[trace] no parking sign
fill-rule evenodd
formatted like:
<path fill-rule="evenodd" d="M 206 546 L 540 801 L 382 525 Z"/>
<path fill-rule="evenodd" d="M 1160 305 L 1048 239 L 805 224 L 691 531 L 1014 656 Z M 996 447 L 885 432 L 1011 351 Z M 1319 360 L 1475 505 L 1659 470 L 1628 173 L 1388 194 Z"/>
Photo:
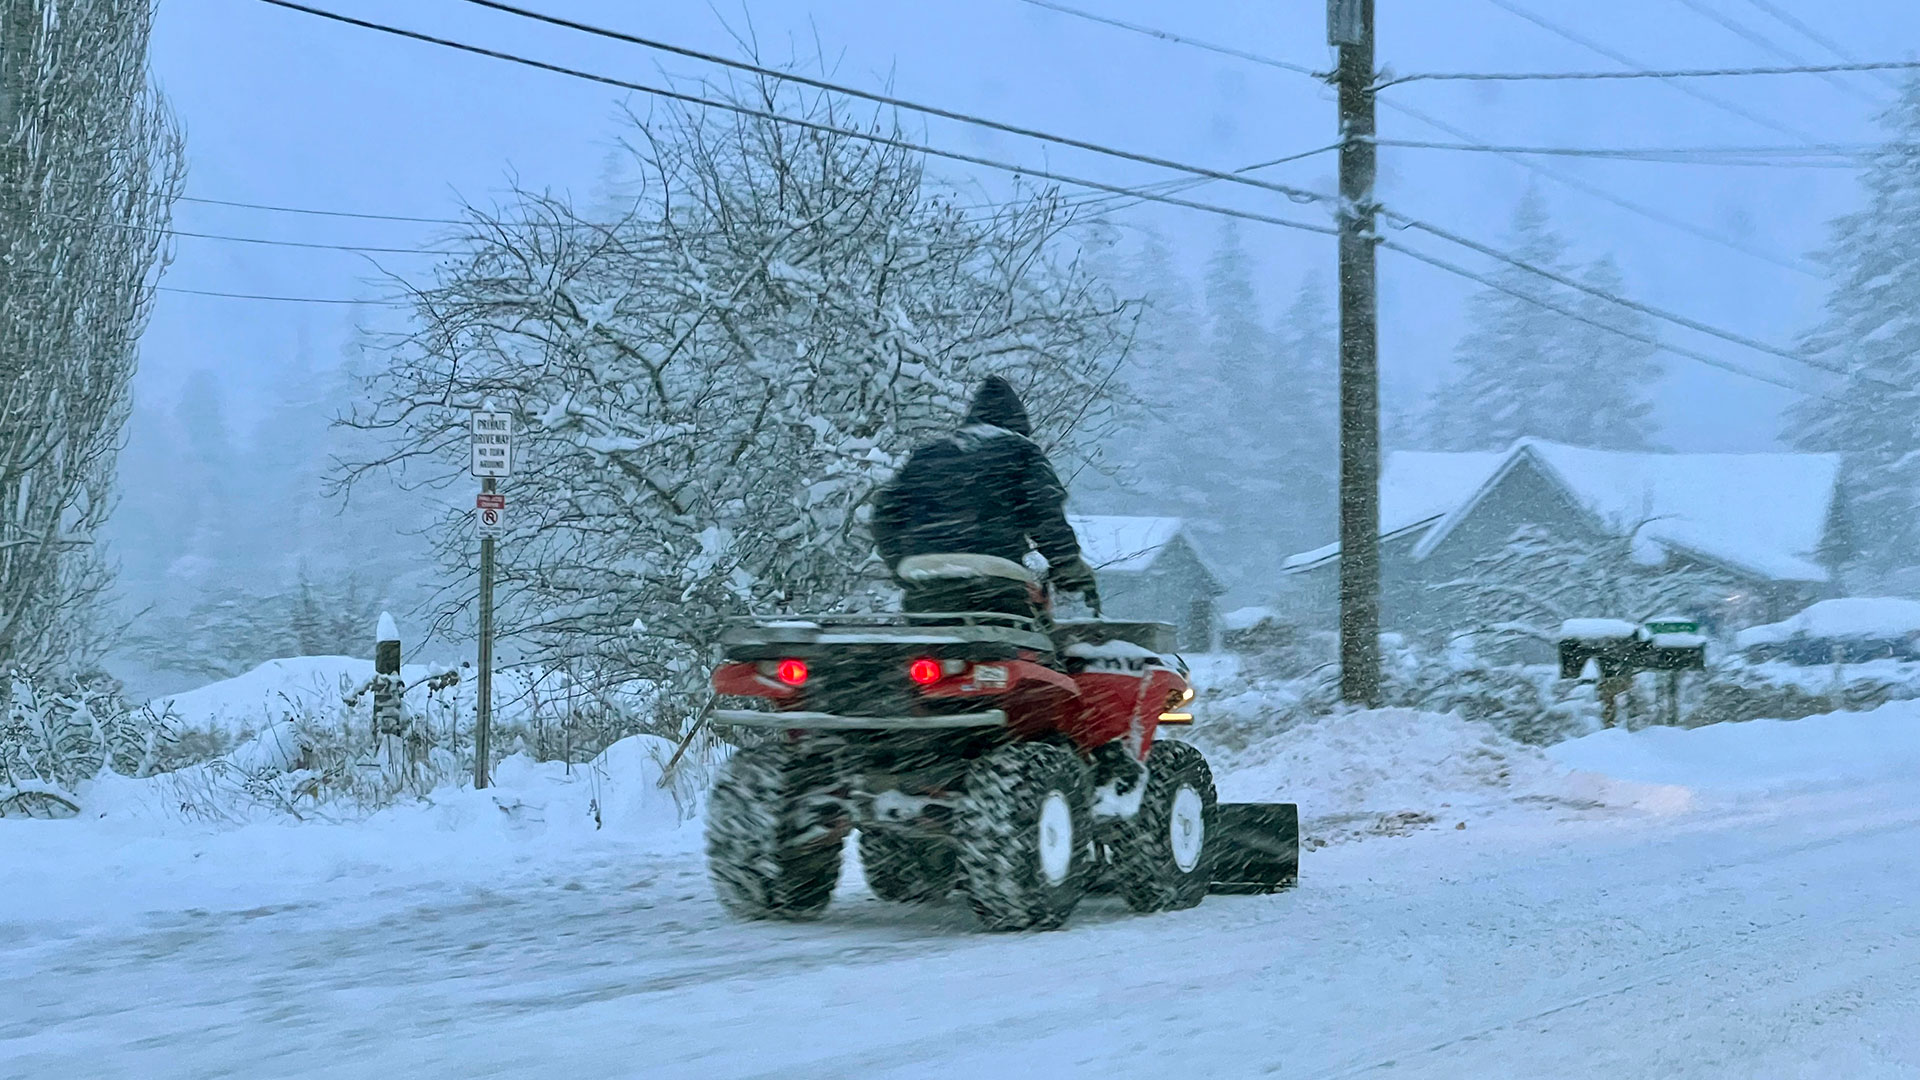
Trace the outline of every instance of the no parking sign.
<path fill-rule="evenodd" d="M 482 537 L 496 537 L 500 534 L 504 517 L 505 500 L 504 495 L 496 493 L 481 493 L 476 496 L 476 520 L 478 532 Z"/>

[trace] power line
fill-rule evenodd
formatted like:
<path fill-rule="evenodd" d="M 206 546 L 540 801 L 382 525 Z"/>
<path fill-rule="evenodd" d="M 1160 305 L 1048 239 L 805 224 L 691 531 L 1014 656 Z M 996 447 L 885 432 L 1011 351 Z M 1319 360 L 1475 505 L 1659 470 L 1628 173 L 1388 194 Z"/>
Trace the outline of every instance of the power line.
<path fill-rule="evenodd" d="M 1702 78 L 1844 73 L 1920 69 L 1920 61 L 1885 61 L 1820 65 L 1798 64 L 1793 66 L 1694 68 L 1655 70 L 1637 68 L 1625 71 L 1491 72 L 1422 72 L 1396 76 L 1375 83 L 1376 90 L 1409 83 L 1428 81 L 1600 81 L 1653 79 L 1668 80 Z M 1568 33 L 1569 39 L 1598 50 L 1602 47 Z M 1540 20 L 1537 25 L 1561 32 Z M 1501 0 L 1488 0 L 1503 7 Z"/>
<path fill-rule="evenodd" d="M 1737 252 L 1807 276 L 1820 276 L 1806 262 L 1761 248 L 1617 194 L 1584 179 L 1560 171 L 1520 155 L 1502 154 L 1507 160 L 1520 167 L 1636 215 Z M 1044 0 L 1021 0 L 1174 43 L 1204 49 L 1270 67 L 1309 74 L 1298 65 L 1258 54 L 1197 41 L 1154 28 L 1114 20 Z M 1379 105 L 1460 139 L 1476 143 L 1484 142 L 1471 132 L 1393 98 L 1383 96 L 1376 99 Z"/>
<path fill-rule="evenodd" d="M 1765 51 L 1786 60 L 1791 64 L 1807 65 L 1811 62 L 1778 44 L 1768 37 L 1722 11 L 1699 0 L 1675 0 L 1684 6 Z M 1877 99 L 1830 71 L 1818 70 L 1821 79 L 1844 93 L 1878 105 Z"/>
<path fill-rule="evenodd" d="M 1128 187 L 934 147 L 904 139 L 837 126 L 727 101 L 648 85 L 563 66 L 310 7 L 287 0 L 261 0 L 266 3 L 340 23 L 668 99 L 911 152 L 1075 186 L 1328 235 L 1338 234 L 1331 225 L 1301 222 L 1175 198 Z M 1171 163 L 1167 166 L 1207 177 L 1268 186 L 1234 174 Z M 1297 193 L 1317 201 L 1329 197 L 1273 186 L 1284 193 Z"/>
<path fill-rule="evenodd" d="M 1836 42 L 1770 0 L 1746 0 L 1749 4 L 1800 34 L 1842 60 L 1851 63 L 1858 62 L 1857 57 Z M 1900 86 L 1884 72 L 1876 73 L 1879 81 L 1897 90 Z"/>
<path fill-rule="evenodd" d="M 1078 139 L 849 86 L 825 80 L 536 11 L 497 0 L 465 0 L 469 4 L 576 31 L 779 80 L 900 109 L 1079 150 L 1272 191 L 1300 202 L 1331 201 L 1331 197 L 1297 188 Z M 269 3 L 315 14 L 324 13 L 286 0 L 264 0 Z M 659 93 L 643 86 L 634 86 L 641 91 Z"/>
<path fill-rule="evenodd" d="M 1855 159 L 1891 148 L 1887 146 L 1763 147 L 1657 147 L 1635 148 L 1571 147 L 1450 143 L 1417 140 L 1375 139 L 1376 145 L 1396 148 L 1520 155 L 1576 157 L 1683 164 L 1789 167 L 1853 167 L 1845 159 Z M 1920 144 L 1907 144 L 1919 150 Z"/>
<path fill-rule="evenodd" d="M 1813 137 L 1804 132 L 1702 90 L 1681 78 L 1652 71 L 1644 64 L 1595 40 L 1545 18 L 1511 0 L 1487 0 L 1487 2 L 1554 34 L 1618 63 L 1645 78 L 1659 78 L 1689 96 L 1753 123 L 1806 142 L 1817 142 Z"/>
<path fill-rule="evenodd" d="M 888 136 L 844 128 L 684 92 L 663 89 L 356 18 L 284 0 L 262 0 L 267 3 L 349 25 L 679 101 L 909 151 L 1136 198 L 1327 235 L 1338 235 L 1338 230 L 1330 226 L 1295 221 L 1152 193 L 1142 188 L 1130 188 L 1008 164 L 996 160 L 944 150 Z M 1747 347 L 1818 367 L 1811 360 L 1719 328 L 1631 301 L 1526 263 L 1490 247 L 1405 216 L 1382 211 L 1397 220 L 1595 296 Z M 1175 162 L 1166 166 L 1210 179 L 1244 180 L 1234 174 L 1198 169 Z M 1305 193 L 1317 200 L 1326 197 Z"/>
<path fill-rule="evenodd" d="M 158 285 L 157 290 L 171 293 L 219 298 L 306 304 L 396 307 L 409 307 L 413 305 L 401 301 L 330 298 L 245 293 L 198 289 L 178 286 Z"/>
<path fill-rule="evenodd" d="M 438 256 L 455 255 L 460 253 L 444 250 L 337 244 L 284 240 L 211 233 L 114 223 L 110 223 L 110 227 L 132 229 L 171 236 L 256 245 L 339 251 L 355 253 L 404 254 Z"/>
<path fill-rule="evenodd" d="M 1077 8 L 1051 0 L 1020 0 L 1030 5 L 1165 41 L 1232 57 L 1257 64 L 1321 79 L 1326 75 L 1306 66 L 1230 47 L 1188 37 L 1152 27 L 1133 23 Z"/>
<path fill-rule="evenodd" d="M 1657 307 L 1617 295 L 1453 232 L 1442 227 L 1382 208 L 1382 215 L 1407 227 L 1421 230 L 1437 237 L 1572 289 L 1684 328 L 1770 355 L 1843 376 L 1849 374 L 1845 368 L 1824 364 L 1806 356 Z"/>
<path fill-rule="evenodd" d="M 472 222 L 462 219 L 320 209 L 267 204 L 217 198 L 180 195 L 177 200 L 191 203 L 301 215 L 414 223 L 457 225 L 468 225 Z"/>
<path fill-rule="evenodd" d="M 1563 316 L 1625 338 L 1643 343 L 1665 352 L 1701 363 L 1726 372 L 1792 391 L 1836 401 L 1841 400 L 1823 392 L 1747 369 L 1704 353 L 1668 343 L 1655 336 L 1638 333 L 1588 317 L 1569 308 L 1527 293 L 1488 276 L 1390 239 L 1382 238 L 1380 246 L 1442 270 Z"/>
<path fill-rule="evenodd" d="M 1810 277 L 1820 277 L 1819 272 L 1804 262 L 1774 253 L 1616 194 L 1581 178 L 1560 171 L 1521 155 L 1499 154 L 1505 159 L 1527 170 L 1648 219 L 1724 247 Z M 1379 104 L 1457 138 L 1485 145 L 1475 134 L 1414 107 L 1389 97 L 1379 97 Z"/>

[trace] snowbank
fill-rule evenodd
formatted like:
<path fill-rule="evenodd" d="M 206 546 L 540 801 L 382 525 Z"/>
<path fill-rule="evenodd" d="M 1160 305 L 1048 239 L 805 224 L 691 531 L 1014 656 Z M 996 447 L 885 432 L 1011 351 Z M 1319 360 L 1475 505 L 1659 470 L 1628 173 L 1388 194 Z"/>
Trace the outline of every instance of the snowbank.
<path fill-rule="evenodd" d="M 339 708 L 342 698 L 374 675 L 373 661 L 341 656 L 321 656 L 271 660 L 237 677 L 149 701 L 148 706 L 157 716 L 170 714 L 188 728 L 221 730 L 235 735 L 261 731 L 296 716 L 330 713 Z M 403 668 L 402 675 L 410 682 L 427 674 L 425 668 Z"/>
<path fill-rule="evenodd" d="M 1736 637 L 1736 645 L 1742 649 L 1782 643 L 1796 636 L 1819 638 L 1855 638 L 1897 640 L 1920 633 L 1920 601 L 1882 597 L 1851 597 L 1819 601 L 1786 620 L 1741 630 Z"/>
<path fill-rule="evenodd" d="M 550 877 L 559 868 L 615 858 L 624 862 L 697 851 L 700 777 L 695 771 L 662 789 L 658 779 L 674 746 L 656 737 L 636 736 L 616 742 L 589 764 L 535 763 L 520 755 L 502 761 L 488 790 L 451 786 L 357 820 L 329 821 L 323 812 L 301 823 L 284 814 L 262 813 L 243 825 L 211 825 L 179 812 L 174 774 L 134 780 L 108 774 L 82 791 L 87 809 L 80 818 L 59 821 L 9 820 L 0 824 L 0 864 L 25 870 L 24 887 L 0 890 L 0 925 L 16 919 L 111 920 L 150 911 L 337 903 L 403 905 L 427 892 L 487 891 L 510 877 Z M 256 739 L 235 750 L 236 755 L 272 755 L 269 744 Z"/>
<path fill-rule="evenodd" d="M 1554 760 L 1568 767 L 1646 783 L 1683 785 L 1699 790 L 1732 794 L 1765 793 L 1920 774 L 1920 701 L 1896 701 L 1866 712 L 1829 713 L 1796 720 L 1759 720 L 1709 725 L 1693 729 L 1654 727 L 1634 732 L 1614 728 L 1553 746 L 1547 751 Z"/>
<path fill-rule="evenodd" d="M 219 730 L 238 737 L 262 731 L 292 719 L 333 717 L 341 713 L 345 697 L 364 685 L 375 674 L 372 660 L 340 656 L 273 659 L 242 675 L 185 692 L 158 697 L 146 704 L 156 715 L 170 715 L 182 728 Z M 506 725 L 527 721 L 541 709 L 552 715 L 566 706 L 570 685 L 565 671 L 531 672 L 515 669 L 495 671 L 493 684 L 495 722 Z M 437 693 L 436 701 L 464 718 L 473 715 L 476 684 L 472 667 L 462 666 L 458 683 Z M 400 669 L 410 707 L 425 711 L 430 693 L 424 684 L 444 667 L 409 664 Z M 637 685 L 609 693 L 634 709 L 645 706 L 646 688 Z M 368 722 L 370 705 L 362 702 L 360 724 Z M 575 696 L 584 702 L 584 689 Z"/>
<path fill-rule="evenodd" d="M 1509 740 L 1489 726 L 1452 715 L 1403 709 L 1339 712 L 1301 724 L 1232 755 L 1211 752 L 1221 801 L 1294 801 L 1300 803 L 1305 836 L 1326 842 L 1385 832 L 1398 832 L 1446 819 L 1445 823 L 1511 813 L 1524 806 L 1585 810 L 1678 811 L 1689 805 L 1685 790 L 1634 783 L 1567 769 L 1538 748 Z"/>

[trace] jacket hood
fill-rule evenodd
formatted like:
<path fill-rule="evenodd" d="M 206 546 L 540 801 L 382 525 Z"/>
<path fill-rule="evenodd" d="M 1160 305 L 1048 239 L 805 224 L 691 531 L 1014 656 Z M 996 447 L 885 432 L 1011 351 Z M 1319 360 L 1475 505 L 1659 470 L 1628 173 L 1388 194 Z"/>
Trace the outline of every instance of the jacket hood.
<path fill-rule="evenodd" d="M 982 382 L 965 417 L 965 424 L 983 424 L 1005 429 L 1023 436 L 1031 436 L 1032 430 L 1027 413 L 1014 387 L 1002 376 L 990 376 Z"/>

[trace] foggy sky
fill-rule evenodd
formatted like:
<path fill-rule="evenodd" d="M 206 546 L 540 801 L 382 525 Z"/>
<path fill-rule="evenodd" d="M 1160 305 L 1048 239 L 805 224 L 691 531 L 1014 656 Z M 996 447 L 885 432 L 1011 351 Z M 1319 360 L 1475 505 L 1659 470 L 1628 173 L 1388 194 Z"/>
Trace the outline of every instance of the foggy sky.
<path fill-rule="evenodd" d="M 163 0 L 153 42 L 153 67 L 187 128 L 190 196 L 407 215 L 451 216 L 459 196 L 487 203 L 508 180 L 587 195 L 605 167 L 619 96 L 601 86 L 344 27 L 247 0 Z M 840 81 L 1122 147 L 1223 169 L 1328 144 L 1336 137 L 1331 93 L 1312 79 L 1097 25 L 1012 0 L 754 0 L 750 5 L 538 0 L 538 7 L 714 51 L 738 51 L 730 32 L 752 33 L 769 60 L 824 51 Z M 1487 155 L 1383 148 L 1381 201 L 1486 241 L 1502 242 L 1515 200 L 1536 182 L 1579 258 L 1614 252 L 1636 297 L 1782 345 L 1817 316 L 1824 283 L 1641 218 Z M 1384 93 L 1497 143 L 1621 147 L 1793 145 L 1793 139 L 1653 82 L 1411 84 Z M 1820 245 L 1826 221 L 1855 205 L 1851 170 L 1725 167 L 1548 159 L 1547 165 L 1788 258 Z M 267 369 L 302 348 L 330 362 L 356 309 L 164 294 L 145 339 L 137 395 L 169 400 L 189 371 L 206 366 L 228 377 L 241 410 Z M 1620 66 L 1481 0 L 1378 0 L 1379 62 L 1390 70 L 1613 70 Z M 235 244 L 181 237 L 168 286 L 334 298 L 379 295 L 383 273 L 424 276 L 431 259 Z M 536 25 L 448 0 L 329 0 L 321 6 L 630 78 L 717 76 L 702 65 Z M 1783 61 L 1672 0 L 1520 0 L 1523 6 L 1653 66 L 1752 65 Z M 1075 1 L 1077 6 L 1309 65 L 1327 67 L 1322 0 Z M 1459 334 L 1469 284 L 1383 252 L 1381 320 L 1388 396 L 1404 400 L 1437 380 Z M 1667 444 L 1682 449 L 1764 449 L 1773 445 L 1787 392 L 1672 357 L 1657 396 Z M 1810 75 L 1694 84 L 1832 144 L 1873 140 L 1872 104 Z M 431 247 L 435 226 L 301 217 L 181 203 L 179 229 L 325 243 Z M 1920 5 L 1884 0 L 1779 0 L 1863 59 L 1910 59 L 1920 38 Z M 1129 184 L 1169 178 L 1167 173 L 948 123 L 908 117 L 933 143 Z M 1271 317 L 1307 269 L 1332 275 L 1333 240 L 1249 223 L 1245 235 L 1260 259 Z M 1218 234 L 1212 216 L 1164 208 L 1132 212 L 1162 229 L 1196 270 Z M 1713 7 L 1815 64 L 1838 59 L 1741 0 L 1706 0 Z M 1188 196 L 1311 221 L 1325 213 L 1263 192 L 1212 184 Z M 1767 373 L 1807 378 L 1785 362 L 1665 327 L 1668 338 Z M 1329 154 L 1267 172 L 1273 179 L 1331 192 L 1334 160 Z M 1382 137 L 1456 141 L 1382 107 Z M 1881 102 L 1893 91 L 1870 75 L 1843 79 Z M 966 167 L 936 161 L 937 173 L 966 179 Z M 980 174 L 986 192 L 1005 191 L 1003 176 Z"/>

